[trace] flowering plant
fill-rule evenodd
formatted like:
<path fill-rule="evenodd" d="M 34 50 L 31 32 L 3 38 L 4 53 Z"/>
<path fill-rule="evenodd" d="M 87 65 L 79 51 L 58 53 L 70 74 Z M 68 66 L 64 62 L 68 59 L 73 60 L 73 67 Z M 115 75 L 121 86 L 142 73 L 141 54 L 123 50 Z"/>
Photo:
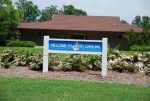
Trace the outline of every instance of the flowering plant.
<path fill-rule="evenodd" d="M 73 70 L 80 71 L 84 71 L 85 68 L 86 70 L 88 63 L 88 58 L 84 57 L 84 55 L 77 55 L 71 54 L 73 55 L 69 54 L 67 55 L 62 59 L 62 63 L 61 66 L 62 70 L 66 71 L 67 70 Z"/>

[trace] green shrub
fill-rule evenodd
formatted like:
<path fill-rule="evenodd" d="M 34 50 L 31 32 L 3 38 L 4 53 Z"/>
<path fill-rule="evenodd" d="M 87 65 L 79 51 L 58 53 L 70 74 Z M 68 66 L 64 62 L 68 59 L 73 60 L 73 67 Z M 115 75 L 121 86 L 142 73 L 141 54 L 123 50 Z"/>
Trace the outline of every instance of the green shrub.
<path fill-rule="evenodd" d="M 142 48 L 145 50 L 143 51 L 150 51 L 150 46 L 146 46 Z"/>
<path fill-rule="evenodd" d="M 11 64 L 9 63 L 7 59 L 4 61 L 4 66 L 6 69 L 10 68 Z"/>
<path fill-rule="evenodd" d="M 7 60 L 9 62 L 13 62 L 11 61 L 15 60 L 16 56 L 17 58 L 18 52 L 17 50 L 13 50 L 7 49 L 9 50 L 4 50 L 1 55 L 0 60 L 2 62 L 6 61 Z"/>
<path fill-rule="evenodd" d="M 133 73 L 139 71 L 139 72 L 144 74 L 146 75 L 150 75 L 150 52 L 135 53 L 134 56 L 127 56 L 123 54 L 116 50 L 114 50 L 108 57 L 108 69 L 112 69 L 116 71 L 123 72 L 129 72 Z"/>
<path fill-rule="evenodd" d="M 7 46 L 10 47 L 35 47 L 36 45 L 34 42 L 30 41 L 12 41 L 8 43 Z"/>
<path fill-rule="evenodd" d="M 76 71 L 84 71 L 88 66 L 88 62 L 89 62 L 88 58 L 85 58 L 84 55 L 79 55 L 73 54 L 69 55 L 71 54 L 67 55 L 62 59 L 61 68 L 63 71 L 67 71 L 71 70 Z"/>
<path fill-rule="evenodd" d="M 9 68 L 12 64 L 12 60 L 13 62 L 18 55 L 18 51 L 14 50 L 11 50 L 7 49 L 9 50 L 4 50 L 0 56 L 0 67 L 4 66 L 5 68 Z"/>
<path fill-rule="evenodd" d="M 115 50 L 119 50 L 120 44 L 115 47 L 113 48 L 108 48 L 108 55 L 112 54 L 114 51 Z"/>
<path fill-rule="evenodd" d="M 88 55 L 87 59 L 88 57 L 89 59 L 89 69 L 93 70 L 97 70 L 95 71 L 100 70 L 102 69 L 102 56 L 100 55 Z"/>
<path fill-rule="evenodd" d="M 147 52 L 135 53 L 134 56 L 127 56 L 121 53 L 117 50 L 112 50 L 110 55 L 108 55 L 108 69 L 111 69 L 120 72 L 135 72 L 139 71 L 141 73 L 146 75 L 150 75 L 150 52 Z M 49 54 L 49 69 L 55 69 L 55 68 L 60 70 L 61 69 L 64 71 L 72 70 L 75 71 L 83 71 L 86 69 L 97 70 L 101 70 L 102 64 L 102 59 L 101 55 L 81 55 L 69 54 L 63 57 L 61 61 L 57 54 Z M 19 66 L 29 66 L 30 69 L 35 70 L 42 70 L 43 62 L 43 55 L 42 53 L 34 54 L 33 52 L 29 52 L 29 50 L 25 55 L 19 54 L 20 53 L 16 50 L 12 50 L 8 49 L 9 50 L 4 50 L 0 56 L 0 67 L 3 67 L 8 68 L 12 65 Z M 62 68 L 57 68 L 60 66 Z"/>
<path fill-rule="evenodd" d="M 29 68 L 32 70 L 42 70 L 43 60 L 43 54 L 42 53 L 38 53 L 38 54 L 31 56 L 30 55 L 28 59 L 30 60 L 28 60 L 29 64 Z"/>
<path fill-rule="evenodd" d="M 136 67 L 134 65 L 134 61 L 133 56 L 127 56 L 121 53 L 117 50 L 113 50 L 112 55 L 111 53 L 108 57 L 108 69 L 112 69 L 121 73 L 124 72 L 135 72 L 136 71 Z"/>
<path fill-rule="evenodd" d="M 57 54 L 54 54 L 50 53 L 49 56 L 49 65 L 48 63 L 49 67 L 49 70 L 60 70 L 62 68 L 59 68 L 60 62 L 61 64 L 60 59 Z"/>
<path fill-rule="evenodd" d="M 29 64 L 29 68 L 32 70 L 42 70 L 43 64 L 43 54 L 42 53 L 38 53 L 38 54 L 35 55 L 35 54 L 29 56 L 28 60 Z M 48 66 L 49 64 L 49 69 L 53 69 L 53 66 L 58 66 L 60 64 L 60 60 L 58 56 L 55 54 L 49 54 L 49 61 Z"/>
<path fill-rule="evenodd" d="M 142 52 L 146 51 L 150 51 L 150 46 L 144 46 L 134 45 L 130 47 L 130 50 L 133 51 L 142 51 Z"/>
<path fill-rule="evenodd" d="M 134 45 L 130 46 L 130 49 L 135 48 L 140 46 L 138 45 Z"/>

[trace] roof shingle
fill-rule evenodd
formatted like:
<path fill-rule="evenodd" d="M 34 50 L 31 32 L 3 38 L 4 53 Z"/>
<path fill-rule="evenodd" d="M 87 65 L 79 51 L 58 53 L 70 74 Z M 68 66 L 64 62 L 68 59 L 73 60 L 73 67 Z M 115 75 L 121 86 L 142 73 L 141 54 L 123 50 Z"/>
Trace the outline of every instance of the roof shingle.
<path fill-rule="evenodd" d="M 120 22 L 120 18 L 119 17 L 109 16 L 84 16 L 68 15 L 54 15 L 52 20 L 43 22 L 35 23 L 22 23 L 17 27 L 20 29 L 38 29 L 55 30 L 65 30 L 82 31 L 100 31 L 117 32 L 124 32 L 128 31 L 132 29 L 136 32 L 141 32 L 142 30 L 143 29 L 135 26 L 134 26 L 126 24 Z"/>

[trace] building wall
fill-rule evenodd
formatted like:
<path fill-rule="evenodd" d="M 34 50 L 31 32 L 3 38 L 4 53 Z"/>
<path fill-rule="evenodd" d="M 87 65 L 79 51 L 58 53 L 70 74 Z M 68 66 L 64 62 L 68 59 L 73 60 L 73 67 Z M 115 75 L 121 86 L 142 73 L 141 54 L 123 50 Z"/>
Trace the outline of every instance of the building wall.
<path fill-rule="evenodd" d="M 34 42 L 38 45 L 42 45 L 44 43 L 42 42 L 43 40 L 42 41 L 43 38 L 44 37 L 40 37 L 37 35 L 37 31 L 35 30 L 20 30 L 21 34 L 21 40 L 29 41 L 33 41 Z"/>
<path fill-rule="evenodd" d="M 81 38 L 83 38 L 87 40 L 102 40 L 102 38 L 108 38 L 108 43 L 109 47 L 113 48 L 117 46 L 118 45 L 120 45 L 120 50 L 128 50 L 130 46 L 131 45 L 128 45 L 126 41 L 122 39 L 118 39 L 118 35 L 122 35 L 125 33 L 121 33 L 107 32 L 88 32 L 72 31 L 57 31 L 41 30 L 20 30 L 21 34 L 21 40 L 27 40 L 35 42 L 36 44 L 42 46 L 43 44 L 43 37 L 44 35 L 48 35 L 52 38 L 59 38 L 68 39 L 72 39 L 72 36 L 76 35 L 79 36 L 85 36 Z M 40 32 L 43 35 L 39 35 Z"/>
<path fill-rule="evenodd" d="M 88 34 L 88 39 L 91 40 L 102 40 L 102 38 L 108 38 L 108 44 L 110 48 L 113 48 L 119 45 L 120 46 L 119 49 L 122 50 L 129 50 L 130 45 L 123 39 L 118 39 L 118 35 L 122 35 L 122 37 L 124 33 L 120 33 L 106 32 L 99 32 L 95 33 L 88 33 L 87 36 Z M 97 35 L 94 35 L 95 34 Z"/>

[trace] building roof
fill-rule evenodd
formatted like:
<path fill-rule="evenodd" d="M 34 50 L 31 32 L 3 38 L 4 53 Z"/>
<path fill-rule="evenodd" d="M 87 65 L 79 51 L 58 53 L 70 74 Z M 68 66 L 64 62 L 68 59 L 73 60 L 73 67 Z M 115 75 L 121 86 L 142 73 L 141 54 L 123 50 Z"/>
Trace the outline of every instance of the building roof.
<path fill-rule="evenodd" d="M 52 20 L 48 21 L 41 22 L 35 23 L 22 23 L 17 27 L 20 29 L 36 29 L 53 30 L 61 30 L 78 31 L 99 31 L 116 32 L 124 32 L 128 31 L 132 29 L 136 32 L 141 32 L 142 30 L 143 29 L 135 26 L 134 26 L 122 23 L 120 20 L 120 18 L 115 16 L 86 16 L 68 15 L 54 15 Z"/>

